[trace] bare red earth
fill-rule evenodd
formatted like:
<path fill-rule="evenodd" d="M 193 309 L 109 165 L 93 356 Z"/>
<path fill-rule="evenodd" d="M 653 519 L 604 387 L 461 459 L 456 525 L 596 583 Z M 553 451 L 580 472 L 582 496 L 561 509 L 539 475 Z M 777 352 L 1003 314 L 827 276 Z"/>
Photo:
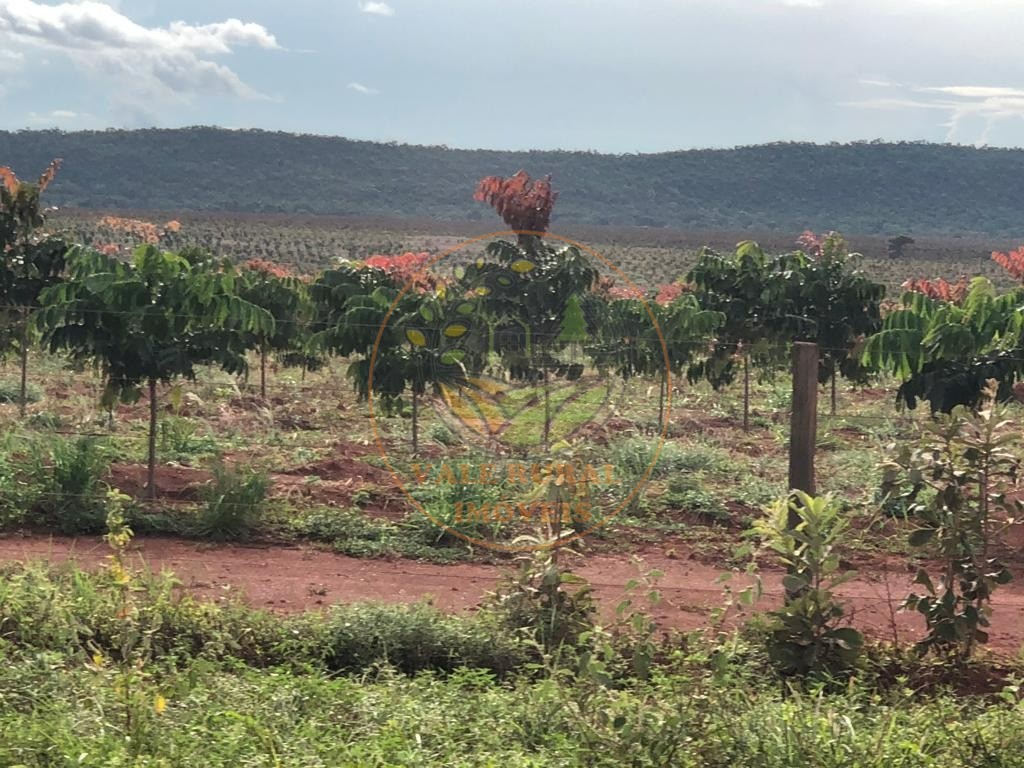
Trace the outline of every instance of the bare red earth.
<path fill-rule="evenodd" d="M 428 600 L 442 610 L 456 612 L 473 610 L 512 566 L 465 564 L 443 566 L 405 560 L 359 559 L 303 547 L 216 545 L 161 538 L 136 539 L 133 550 L 137 565 L 174 572 L 186 592 L 211 600 L 243 599 L 253 606 L 284 612 L 317 609 L 334 604 L 368 600 L 395 602 Z M 609 616 L 623 595 L 623 584 L 652 568 L 665 572 L 658 585 L 665 599 L 652 614 L 665 628 L 692 629 L 709 626 L 709 611 L 723 604 L 722 587 L 716 582 L 723 570 L 680 554 L 672 557 L 660 548 L 647 546 L 634 553 L 643 563 L 639 567 L 629 555 L 594 555 L 574 561 L 567 556 L 566 563 L 592 583 L 604 612 Z M 910 591 L 912 574 L 905 570 L 867 569 L 842 591 L 855 624 L 873 637 L 907 643 L 919 637 L 922 623 L 917 615 L 899 612 L 899 601 Z M 0 538 L 0 562 L 42 559 L 57 562 L 72 560 L 84 568 L 97 567 L 110 551 L 99 538 Z M 990 647 L 1003 654 L 1016 654 L 1024 640 L 1024 583 L 1015 582 L 1000 589 L 994 602 L 995 618 Z M 781 591 L 779 573 L 766 573 L 765 587 L 770 596 L 761 607 L 775 604 Z"/>

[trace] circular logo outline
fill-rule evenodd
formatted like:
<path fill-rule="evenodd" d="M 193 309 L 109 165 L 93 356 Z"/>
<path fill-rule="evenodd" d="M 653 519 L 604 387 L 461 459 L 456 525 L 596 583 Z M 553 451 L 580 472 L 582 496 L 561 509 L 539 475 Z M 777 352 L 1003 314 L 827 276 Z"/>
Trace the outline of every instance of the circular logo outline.
<path fill-rule="evenodd" d="M 378 349 L 389 322 L 400 301 L 411 290 L 413 283 L 411 279 L 402 287 L 385 314 L 373 344 L 369 361 L 367 392 L 369 416 L 375 440 L 382 459 L 402 493 L 415 508 L 440 529 L 470 544 L 498 551 L 509 552 L 543 551 L 567 545 L 603 527 L 622 512 L 648 482 L 667 439 L 668 419 L 664 420 L 656 447 L 643 475 L 613 512 L 583 530 L 541 544 L 506 544 L 479 539 L 464 533 L 436 519 L 406 488 L 401 474 L 392 465 L 378 427 L 373 398 L 373 376 Z M 529 230 L 501 230 L 469 238 L 433 257 L 421 267 L 421 271 L 429 269 L 442 260 L 474 244 L 512 235 L 523 235 L 553 239 L 577 248 L 613 271 L 638 297 L 650 319 L 659 341 L 665 366 L 666 386 L 665 410 L 671 412 L 672 390 L 671 385 L 672 375 L 667 344 L 657 319 L 642 291 L 621 269 L 597 251 L 573 239 L 552 233 Z"/>

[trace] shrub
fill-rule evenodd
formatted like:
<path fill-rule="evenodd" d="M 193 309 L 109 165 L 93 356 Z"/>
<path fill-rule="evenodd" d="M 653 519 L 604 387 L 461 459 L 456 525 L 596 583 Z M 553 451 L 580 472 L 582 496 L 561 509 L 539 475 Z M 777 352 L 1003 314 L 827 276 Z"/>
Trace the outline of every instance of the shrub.
<path fill-rule="evenodd" d="M 192 659 L 235 660 L 256 667 L 284 665 L 353 672 L 387 664 L 408 673 L 426 670 L 450 671 L 462 667 L 485 668 L 503 675 L 527 662 L 527 651 L 504 629 L 486 618 L 448 616 L 425 604 L 397 605 L 362 603 L 332 607 L 327 613 L 283 617 L 237 604 L 220 605 L 176 595 L 174 579 L 166 575 L 132 573 L 133 631 L 145 640 L 148 657 L 164 659 L 172 665 Z M 54 568 L 38 563 L 0 568 L 0 641 L 24 647 L 86 657 L 96 652 L 118 662 L 123 644 L 123 605 L 110 571 L 92 575 L 69 567 Z"/>
<path fill-rule="evenodd" d="M 518 572 L 506 578 L 504 582 L 487 600 L 484 609 L 502 625 L 520 634 L 524 634 L 539 647 L 549 652 L 566 645 L 574 646 L 582 634 L 593 629 L 596 606 L 592 598 L 590 585 L 581 577 L 559 567 L 553 551 L 541 550 L 523 558 Z"/>
<path fill-rule="evenodd" d="M 420 487 L 413 491 L 413 496 L 430 515 L 425 515 L 419 510 L 413 510 L 402 524 L 403 528 L 413 539 L 432 546 L 459 544 L 461 540 L 451 532 L 455 530 L 469 537 L 479 540 L 494 540 L 507 524 L 492 520 L 461 521 L 457 519 L 460 504 L 472 504 L 482 507 L 492 505 L 507 498 L 507 491 L 499 484 L 485 485 L 454 483 L 437 483 Z"/>
<path fill-rule="evenodd" d="M 450 671 L 462 667 L 488 669 L 503 674 L 525 663 L 527 659 L 526 651 L 514 637 L 481 619 L 446 616 L 433 607 L 424 604 L 390 605 L 364 603 L 332 608 L 325 620 L 325 654 L 323 661 L 329 670 L 354 671 L 385 663 L 407 673 L 430 669 Z"/>
<path fill-rule="evenodd" d="M 20 382 L 12 380 L 0 381 L 0 404 L 20 403 Z M 39 386 L 28 381 L 26 388 L 26 402 L 33 403 L 39 402 L 42 398 L 42 392 Z"/>
<path fill-rule="evenodd" d="M 106 508 L 105 501 L 108 488 L 104 480 L 109 471 L 109 460 L 105 447 L 92 438 L 83 437 L 74 441 L 58 438 L 51 442 L 49 481 L 40 496 L 29 520 L 30 524 L 46 528 L 63 534 L 96 533 L 105 529 Z"/>
<path fill-rule="evenodd" d="M 444 446 L 451 446 L 459 444 L 460 440 L 447 426 L 439 422 L 435 422 L 430 425 L 427 430 L 427 437 L 432 440 Z"/>
<path fill-rule="evenodd" d="M 104 480 L 109 470 L 109 451 L 106 445 L 94 439 L 85 437 L 73 440 L 57 436 L 38 436 L 28 440 L 19 439 L 15 448 L 16 436 L 11 435 L 0 451 L 0 525 L 6 528 L 25 526 L 68 535 L 99 532 L 104 529 L 106 484 Z"/>
<path fill-rule="evenodd" d="M 200 509 L 196 526 L 196 533 L 201 536 L 219 540 L 240 539 L 246 537 L 261 521 L 265 511 L 267 495 L 271 481 L 265 472 L 229 465 L 219 460 L 213 467 L 213 481 L 202 490 L 203 505 Z"/>
<path fill-rule="evenodd" d="M 682 475 L 670 478 L 667 486 L 659 501 L 664 508 L 680 509 L 715 523 L 728 523 L 731 519 L 728 509 L 705 488 L 698 478 L 686 475 Z"/>
<path fill-rule="evenodd" d="M 962 405 L 924 425 L 922 436 L 915 443 L 905 444 L 885 467 L 884 489 L 889 497 L 906 506 L 907 514 L 918 527 L 910 535 L 908 544 L 937 558 L 941 568 L 934 581 L 925 568 L 919 568 L 914 583 L 922 587 L 925 594 L 911 593 L 905 604 L 925 617 L 927 633 L 917 646 L 921 652 L 933 650 L 961 662 L 969 658 L 977 644 L 987 643 L 993 591 L 1013 578 L 1011 573 L 992 551 L 996 533 L 1020 518 L 1024 505 L 1013 497 L 1021 462 L 1012 446 L 1019 441 L 1016 427 L 1004 419 L 1004 410 L 996 405 L 997 381 L 988 380 L 981 409 L 975 414 Z"/>
<path fill-rule="evenodd" d="M 167 416 L 160 422 L 159 431 L 159 454 L 167 460 L 174 460 L 181 461 L 197 454 L 208 453 L 216 450 L 216 442 L 211 436 L 197 436 L 198 424 L 191 419 L 177 416 Z"/>
<path fill-rule="evenodd" d="M 659 441 L 637 437 L 628 439 L 615 444 L 608 462 L 614 465 L 616 473 L 622 477 L 639 479 L 648 471 Z M 667 440 L 662 446 L 653 469 L 650 474 L 650 478 L 662 478 L 677 472 L 692 471 L 718 466 L 719 458 L 703 451 L 685 451 L 679 445 Z"/>
<path fill-rule="evenodd" d="M 786 595 L 785 605 L 768 613 L 768 650 L 770 659 L 783 676 L 811 676 L 836 674 L 850 670 L 857 662 L 863 642 L 862 636 L 854 628 L 840 626 L 845 611 L 833 592 L 855 574 L 841 571 L 836 547 L 850 526 L 839 506 L 828 496 L 815 498 L 796 490 L 794 496 L 775 503 L 766 517 L 755 522 L 752 532 L 760 538 L 762 546 L 772 552 L 789 571 L 783 581 Z"/>

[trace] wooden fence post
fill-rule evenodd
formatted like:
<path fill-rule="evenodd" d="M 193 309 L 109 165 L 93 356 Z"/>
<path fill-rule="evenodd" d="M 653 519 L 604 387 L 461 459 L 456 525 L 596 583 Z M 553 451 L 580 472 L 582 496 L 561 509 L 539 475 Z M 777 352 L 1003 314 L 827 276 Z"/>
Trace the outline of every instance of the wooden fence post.
<path fill-rule="evenodd" d="M 814 461 L 816 447 L 818 376 L 819 358 L 817 344 L 805 342 L 794 342 L 792 352 L 792 397 L 789 460 L 789 482 L 790 496 L 796 489 L 812 496 L 816 494 Z M 791 505 L 788 509 L 787 527 L 794 531 L 802 521 Z M 799 598 L 801 591 L 786 587 L 784 600 L 788 604 Z"/>
<path fill-rule="evenodd" d="M 793 383 L 788 477 L 790 490 L 801 490 L 812 496 L 816 494 L 815 475 L 815 457 L 817 421 L 818 368 L 819 364 L 817 344 L 808 342 L 794 342 L 792 353 L 792 375 Z"/>

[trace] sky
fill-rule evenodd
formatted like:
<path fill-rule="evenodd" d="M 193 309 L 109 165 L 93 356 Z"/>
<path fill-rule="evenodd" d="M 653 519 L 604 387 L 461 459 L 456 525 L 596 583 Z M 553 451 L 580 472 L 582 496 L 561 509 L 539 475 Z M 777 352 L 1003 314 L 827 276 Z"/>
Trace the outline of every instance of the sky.
<path fill-rule="evenodd" d="M 1024 145 L 1024 0 L 329 0 L 88 0 L 81 2 L 0 0 L 0 129 L 59 128 L 64 130 L 215 125 L 466 148 L 587 150 L 615 153 L 639 153 L 788 141 L 920 140 L 996 146 Z"/>

